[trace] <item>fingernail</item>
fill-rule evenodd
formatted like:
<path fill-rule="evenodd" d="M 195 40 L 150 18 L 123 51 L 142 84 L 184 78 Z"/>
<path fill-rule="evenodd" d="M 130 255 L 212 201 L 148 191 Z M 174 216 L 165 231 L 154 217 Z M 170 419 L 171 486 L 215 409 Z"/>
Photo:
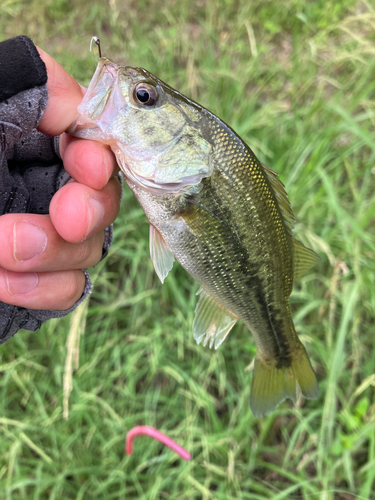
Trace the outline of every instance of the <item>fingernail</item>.
<path fill-rule="evenodd" d="M 14 224 L 13 237 L 14 235 L 14 257 L 16 261 L 26 261 L 42 254 L 47 246 L 47 236 L 43 229 L 35 225 L 25 221 L 21 221 Z"/>
<path fill-rule="evenodd" d="M 10 294 L 14 295 L 28 293 L 36 287 L 38 283 L 38 275 L 32 272 L 28 273 L 19 273 L 5 270 L 5 273 L 7 285 L 8 290 Z"/>
<path fill-rule="evenodd" d="M 94 197 L 88 196 L 87 201 L 88 206 L 89 210 L 89 222 L 87 234 L 86 238 L 90 236 L 100 224 L 104 216 L 104 208 L 102 204 Z"/>

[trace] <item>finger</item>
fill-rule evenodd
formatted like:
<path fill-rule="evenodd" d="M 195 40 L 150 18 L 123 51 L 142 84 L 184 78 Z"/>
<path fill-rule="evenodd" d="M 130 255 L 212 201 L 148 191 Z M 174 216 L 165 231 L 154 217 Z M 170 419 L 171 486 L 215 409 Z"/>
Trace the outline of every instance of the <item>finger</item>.
<path fill-rule="evenodd" d="M 118 214 L 120 206 L 120 200 L 121 188 L 119 180 L 113 176 L 103 189 L 99 191 L 74 181 L 70 182 L 61 188 L 54 196 L 51 201 L 49 210 L 52 223 L 62 238 L 72 243 L 78 243 L 108 226 L 114 221 Z"/>
<path fill-rule="evenodd" d="M 104 237 L 104 231 L 100 231 L 81 243 L 70 243 L 64 240 L 55 229 L 48 215 L 24 214 L 8 214 L 0 217 L 0 232 L 2 236 L 0 240 L 0 267 L 15 272 L 25 272 L 30 271 L 43 272 L 85 269 L 97 264 L 101 260 Z"/>
<path fill-rule="evenodd" d="M 48 103 L 38 127 L 41 132 L 53 136 L 59 135 L 67 129 L 75 119 L 77 115 L 77 107 L 82 100 L 84 94 L 83 90 L 77 82 L 54 59 L 41 49 L 37 47 L 40 55 L 46 65 L 48 78 L 47 85 L 49 96 Z"/>
<path fill-rule="evenodd" d="M 64 164 L 65 170 L 77 181 L 98 190 L 102 189 L 108 182 L 111 177 L 118 171 L 117 163 L 113 154 L 109 148 L 97 142 L 75 138 L 63 133 L 60 139 L 60 151 Z"/>
<path fill-rule="evenodd" d="M 81 271 L 71 271 L 44 273 L 17 273 L 0 268 L 0 300 L 6 303 L 30 309 L 57 310 L 66 310 L 73 306 L 81 297 L 85 286 L 86 280 L 84 273 Z"/>

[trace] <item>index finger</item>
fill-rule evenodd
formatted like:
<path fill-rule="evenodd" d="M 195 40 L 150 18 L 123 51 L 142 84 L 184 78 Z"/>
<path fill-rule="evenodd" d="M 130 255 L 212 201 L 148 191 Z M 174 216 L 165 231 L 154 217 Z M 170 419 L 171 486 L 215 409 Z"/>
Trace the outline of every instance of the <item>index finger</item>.
<path fill-rule="evenodd" d="M 49 96 L 48 103 L 38 127 L 38 130 L 48 135 L 53 136 L 59 135 L 67 129 L 75 119 L 77 115 L 77 107 L 81 102 L 84 94 L 83 90 L 75 79 L 64 70 L 61 65 L 45 52 L 37 46 L 40 55 L 46 65 L 48 78 L 47 85 Z"/>

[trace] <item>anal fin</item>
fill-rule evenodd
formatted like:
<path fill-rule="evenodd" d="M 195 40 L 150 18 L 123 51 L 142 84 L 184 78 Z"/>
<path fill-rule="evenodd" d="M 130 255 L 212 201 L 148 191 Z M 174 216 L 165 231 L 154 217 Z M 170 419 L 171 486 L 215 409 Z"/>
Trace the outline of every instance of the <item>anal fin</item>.
<path fill-rule="evenodd" d="M 319 256 L 312 250 L 304 246 L 300 241 L 293 238 L 293 277 L 295 282 L 302 276 L 310 269 L 320 261 Z"/>
<path fill-rule="evenodd" d="M 172 269 L 174 261 L 174 256 L 167 246 L 162 236 L 158 230 L 150 223 L 150 238 L 149 236 L 150 253 L 151 259 L 153 262 L 155 270 L 162 283 L 163 283 L 169 272 Z"/>
<path fill-rule="evenodd" d="M 235 316 L 222 306 L 216 301 L 205 293 L 201 288 L 198 293 L 200 296 L 195 311 L 195 316 L 193 324 L 193 332 L 195 340 L 199 345 L 203 339 L 203 345 L 205 346 L 209 343 L 210 349 L 214 345 L 216 350 L 225 339 L 237 320 Z"/>

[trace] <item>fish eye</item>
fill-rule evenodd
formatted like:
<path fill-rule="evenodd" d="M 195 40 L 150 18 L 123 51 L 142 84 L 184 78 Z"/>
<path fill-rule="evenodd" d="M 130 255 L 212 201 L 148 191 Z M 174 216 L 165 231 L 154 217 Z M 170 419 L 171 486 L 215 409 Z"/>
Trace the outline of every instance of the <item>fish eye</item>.
<path fill-rule="evenodd" d="M 136 85 L 133 92 L 133 96 L 135 101 L 140 104 L 147 106 L 153 106 L 157 101 L 159 96 L 157 91 L 155 87 L 149 84 L 145 83 L 141 83 Z"/>

